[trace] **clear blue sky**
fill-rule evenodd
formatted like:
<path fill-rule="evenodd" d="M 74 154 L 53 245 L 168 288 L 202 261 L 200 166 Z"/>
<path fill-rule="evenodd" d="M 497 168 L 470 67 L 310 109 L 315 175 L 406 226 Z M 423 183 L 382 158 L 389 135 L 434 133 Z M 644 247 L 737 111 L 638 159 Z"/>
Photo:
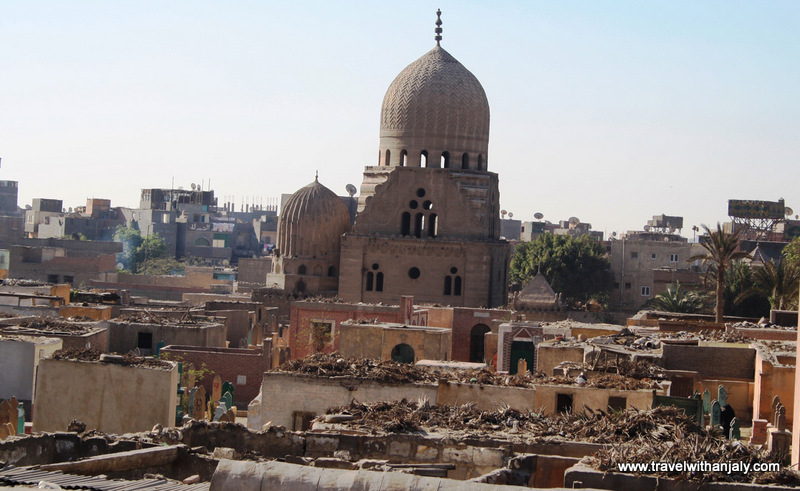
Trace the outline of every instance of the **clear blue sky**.
<path fill-rule="evenodd" d="M 800 28 L 800 2 L 627 2 L 554 0 L 546 2 L 393 2 L 11 1 L 0 4 L 0 179 L 20 180 L 20 205 L 36 197 L 61 198 L 69 207 L 84 204 L 87 197 L 111 198 L 112 205 L 137 206 L 140 189 L 210 181 L 219 197 L 267 199 L 291 192 L 312 181 L 318 169 L 321 182 L 341 195 L 347 182 L 360 185 L 363 167 L 377 161 L 380 105 L 385 91 L 400 70 L 433 47 L 435 8 L 443 9 L 444 47 L 477 76 L 485 88 L 491 107 L 489 168 L 500 175 L 501 206 L 525 221 L 540 211 L 551 221 L 576 216 L 605 232 L 639 229 L 653 214 L 683 215 L 689 237 L 691 226 L 725 220 L 728 198 L 778 200 L 800 211 Z"/>

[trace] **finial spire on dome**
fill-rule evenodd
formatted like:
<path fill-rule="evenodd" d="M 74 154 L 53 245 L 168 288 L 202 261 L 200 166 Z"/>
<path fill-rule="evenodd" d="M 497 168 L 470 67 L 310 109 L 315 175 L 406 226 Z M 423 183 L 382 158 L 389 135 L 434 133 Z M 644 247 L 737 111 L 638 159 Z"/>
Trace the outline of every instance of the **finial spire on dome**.
<path fill-rule="evenodd" d="M 437 18 L 435 32 L 436 34 L 435 39 L 438 47 L 439 45 L 440 47 L 440 41 L 442 40 L 442 36 L 441 35 L 443 31 L 441 27 L 442 23 L 441 18 L 441 10 L 437 8 Z"/>
<path fill-rule="evenodd" d="M 318 182 L 318 171 L 319 170 L 315 171 L 315 181 Z"/>

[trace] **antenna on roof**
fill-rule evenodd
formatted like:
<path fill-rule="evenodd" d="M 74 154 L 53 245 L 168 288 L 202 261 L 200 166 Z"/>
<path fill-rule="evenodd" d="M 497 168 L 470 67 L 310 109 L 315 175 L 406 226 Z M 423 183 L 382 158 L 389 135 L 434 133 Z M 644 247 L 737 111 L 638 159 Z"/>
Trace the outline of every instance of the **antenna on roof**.
<path fill-rule="evenodd" d="M 439 45 L 440 47 L 440 42 L 442 39 L 442 35 L 443 30 L 441 27 L 442 23 L 441 18 L 441 10 L 437 8 L 437 18 L 435 32 L 436 34 L 435 39 L 438 47 Z"/>

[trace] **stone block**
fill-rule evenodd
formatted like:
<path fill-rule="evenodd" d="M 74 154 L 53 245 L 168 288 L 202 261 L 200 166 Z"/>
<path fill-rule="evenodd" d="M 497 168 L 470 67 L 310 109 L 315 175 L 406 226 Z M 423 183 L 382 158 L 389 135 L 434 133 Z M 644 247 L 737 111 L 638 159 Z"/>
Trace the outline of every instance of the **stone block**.
<path fill-rule="evenodd" d="M 766 419 L 752 419 L 752 432 L 750 440 L 750 443 L 754 445 L 762 445 L 766 443 L 767 437 L 767 423 L 768 423 Z"/>
<path fill-rule="evenodd" d="M 443 449 L 442 460 L 444 462 L 450 462 L 471 464 L 473 461 L 473 447 L 464 447 L 460 448 L 456 447 L 446 447 Z"/>
<path fill-rule="evenodd" d="M 328 468 L 348 470 L 355 470 L 359 467 L 355 463 L 340 459 L 334 458 L 321 457 L 315 460 L 313 464 L 314 467 Z"/>
<path fill-rule="evenodd" d="M 502 449 L 496 448 L 474 448 L 472 457 L 474 465 L 484 467 L 491 467 L 498 468 L 503 467 L 505 459 L 505 453 Z"/>
<path fill-rule="evenodd" d="M 328 454 L 332 455 L 339 447 L 339 438 L 313 435 L 306 435 L 306 449 L 308 454 Z"/>
<path fill-rule="evenodd" d="M 438 461 L 439 456 L 439 452 L 438 447 L 433 447 L 426 445 L 417 445 L 416 452 L 416 460 L 422 462 L 433 462 Z"/>
<path fill-rule="evenodd" d="M 411 451 L 411 442 L 407 441 L 389 441 L 388 452 L 390 457 L 400 457 L 409 458 Z"/>

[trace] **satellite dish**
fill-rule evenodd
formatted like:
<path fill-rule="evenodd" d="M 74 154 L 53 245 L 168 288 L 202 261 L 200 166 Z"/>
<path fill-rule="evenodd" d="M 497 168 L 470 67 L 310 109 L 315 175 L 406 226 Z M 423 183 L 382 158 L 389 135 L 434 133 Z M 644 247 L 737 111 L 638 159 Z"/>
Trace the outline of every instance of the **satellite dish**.
<path fill-rule="evenodd" d="M 613 231 L 611 235 L 613 236 L 611 237 L 615 237 L 617 236 L 617 232 L 615 231 Z"/>
<path fill-rule="evenodd" d="M 534 218 L 538 220 L 541 220 L 544 216 L 541 212 L 537 212 L 534 214 Z"/>
<path fill-rule="evenodd" d="M 73 208 L 71 207 L 69 207 L 68 210 L 69 213 L 72 213 L 73 212 Z M 790 213 L 792 212 L 788 213 L 788 214 L 792 214 Z"/>
<path fill-rule="evenodd" d="M 578 224 L 580 223 L 580 219 L 576 217 L 573 216 L 568 219 L 568 222 L 571 224 Z"/>
<path fill-rule="evenodd" d="M 501 217 L 503 217 L 503 218 L 507 215 L 507 211 L 503 209 L 500 213 L 501 213 Z"/>
<path fill-rule="evenodd" d="M 191 184 L 191 189 L 194 190 L 198 189 L 197 188 L 197 185 L 194 183 Z"/>
<path fill-rule="evenodd" d="M 230 265 L 230 261 L 226 259 L 222 261 L 223 266 L 228 266 Z"/>
<path fill-rule="evenodd" d="M 357 188 L 352 184 L 347 184 L 346 186 L 346 190 L 348 193 L 350 197 L 352 197 L 356 194 L 357 190 Z"/>
<path fill-rule="evenodd" d="M 119 262 L 117 263 L 116 264 L 116 268 L 121 270 L 124 269 L 124 264 L 120 262 Z"/>
<path fill-rule="evenodd" d="M 513 218 L 513 212 L 509 212 L 508 214 L 509 218 Z"/>
<path fill-rule="evenodd" d="M 789 207 L 785 207 L 785 214 L 786 216 L 790 216 L 794 214 L 794 213 L 793 209 Z"/>

